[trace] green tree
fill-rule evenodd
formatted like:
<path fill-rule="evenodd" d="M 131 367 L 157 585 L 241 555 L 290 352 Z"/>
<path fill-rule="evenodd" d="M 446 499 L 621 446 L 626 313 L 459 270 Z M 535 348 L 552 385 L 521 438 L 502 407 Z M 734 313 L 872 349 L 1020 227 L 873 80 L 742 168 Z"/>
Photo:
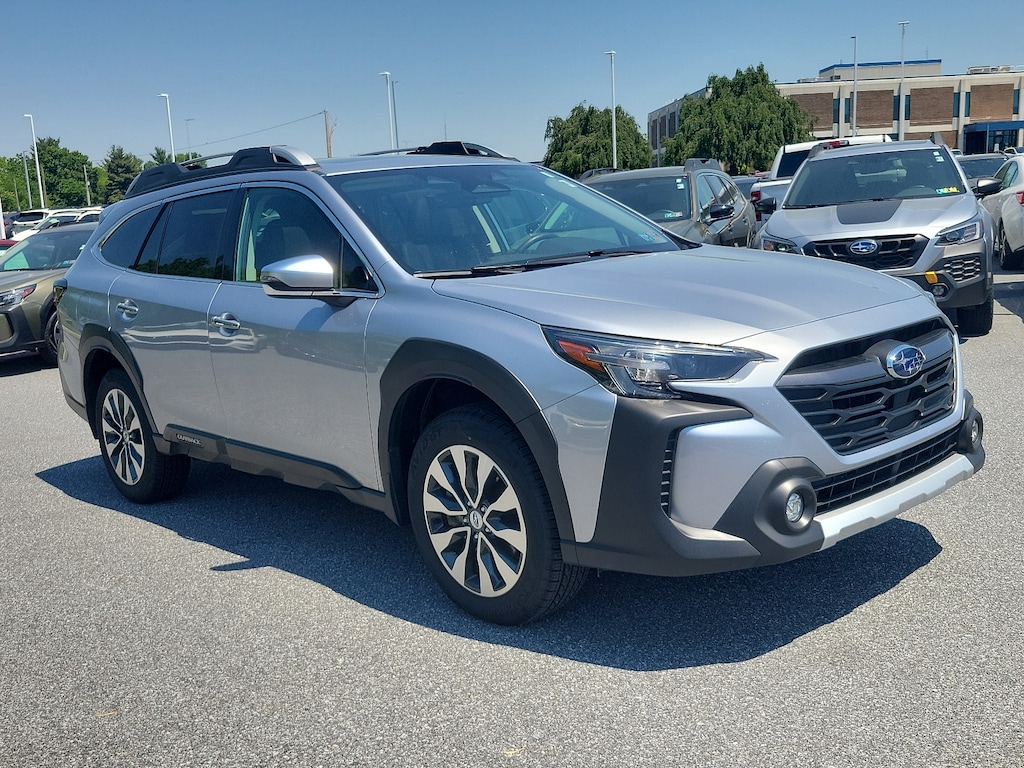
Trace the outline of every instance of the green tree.
<path fill-rule="evenodd" d="M 81 207 L 87 204 L 86 178 L 89 177 L 90 189 L 95 189 L 96 176 L 89 159 L 84 153 L 61 147 L 59 138 L 46 137 L 37 141 L 37 145 L 47 206 L 52 208 L 63 207 Z"/>
<path fill-rule="evenodd" d="M 746 173 L 769 168 L 779 147 L 785 144 L 814 139 L 811 133 L 814 120 L 790 98 L 780 95 L 762 64 L 737 71 L 733 78 L 713 75 L 709 77 L 705 96 L 684 98 L 680 107 L 677 133 L 665 143 L 664 165 L 680 165 L 689 157 L 715 158 L 723 162 L 730 173 Z"/>
<path fill-rule="evenodd" d="M 573 108 L 568 118 L 552 117 L 548 120 L 545 135 L 548 145 L 543 162 L 545 166 L 575 178 L 588 169 L 612 166 L 611 108 L 599 110 L 582 102 Z M 652 152 L 646 137 L 639 127 L 635 119 L 620 107 L 616 107 L 616 140 L 619 168 L 628 169 L 649 167 Z"/>
<path fill-rule="evenodd" d="M 111 146 L 102 166 L 106 177 L 106 182 L 103 188 L 103 202 L 107 204 L 121 200 L 133 179 L 143 170 L 143 161 L 133 154 L 126 152 L 121 146 Z"/>

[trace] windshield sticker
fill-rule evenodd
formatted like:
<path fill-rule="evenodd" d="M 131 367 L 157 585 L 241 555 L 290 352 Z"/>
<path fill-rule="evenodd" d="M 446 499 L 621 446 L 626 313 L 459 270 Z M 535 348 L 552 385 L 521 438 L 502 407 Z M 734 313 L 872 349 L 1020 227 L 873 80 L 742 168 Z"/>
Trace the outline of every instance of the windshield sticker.
<path fill-rule="evenodd" d="M 952 187 L 938 188 L 936 190 L 936 194 L 940 195 L 951 194 L 958 194 L 962 192 L 958 186 L 950 186 Z"/>
<path fill-rule="evenodd" d="M 650 231 L 637 233 L 640 239 L 644 241 L 649 243 L 653 243 L 661 241 L 662 237 L 658 234 Z"/>

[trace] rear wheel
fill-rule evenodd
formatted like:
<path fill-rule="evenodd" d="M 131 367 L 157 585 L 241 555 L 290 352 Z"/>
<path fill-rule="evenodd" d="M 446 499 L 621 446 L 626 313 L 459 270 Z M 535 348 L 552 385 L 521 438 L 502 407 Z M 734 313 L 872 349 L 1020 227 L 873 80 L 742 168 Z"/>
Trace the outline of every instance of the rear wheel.
<path fill-rule="evenodd" d="M 487 409 L 465 405 L 438 417 L 429 425 L 417 443 L 409 469 L 409 505 L 416 542 L 429 570 L 448 596 L 469 614 L 499 624 L 523 624 L 551 613 L 575 595 L 587 575 L 585 569 L 562 562 L 557 527 L 542 476 L 523 438 L 507 420 Z"/>
<path fill-rule="evenodd" d="M 149 503 L 173 498 L 181 492 L 187 479 L 190 467 L 190 458 L 185 455 L 166 455 L 158 452 L 141 406 L 141 400 L 126 374 L 119 370 L 111 370 L 103 379 L 98 390 L 96 403 L 100 450 L 105 467 L 118 491 L 130 500 L 139 503 Z"/>

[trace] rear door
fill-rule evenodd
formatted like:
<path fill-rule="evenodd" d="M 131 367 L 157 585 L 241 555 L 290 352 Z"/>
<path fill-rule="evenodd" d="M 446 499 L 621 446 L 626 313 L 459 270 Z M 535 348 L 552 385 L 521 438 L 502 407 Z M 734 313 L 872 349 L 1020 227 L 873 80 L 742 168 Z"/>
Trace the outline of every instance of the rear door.
<path fill-rule="evenodd" d="M 125 341 L 141 373 L 144 394 L 154 418 L 156 431 L 162 433 L 169 424 L 216 435 L 224 428 L 210 357 L 207 328 L 208 311 L 224 276 L 228 213 L 234 193 L 232 189 L 174 200 L 164 206 L 136 263 L 113 282 L 108 295 L 108 313 L 113 331 Z"/>

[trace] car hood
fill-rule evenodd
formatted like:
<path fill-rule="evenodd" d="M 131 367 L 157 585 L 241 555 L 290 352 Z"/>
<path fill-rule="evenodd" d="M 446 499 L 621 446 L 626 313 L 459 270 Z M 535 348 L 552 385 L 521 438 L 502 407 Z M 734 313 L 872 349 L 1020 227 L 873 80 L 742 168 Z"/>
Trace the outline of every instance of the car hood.
<path fill-rule="evenodd" d="M 931 238 L 943 229 L 965 222 L 978 213 L 978 202 L 972 194 L 915 199 L 911 198 L 858 202 L 804 209 L 780 208 L 770 219 L 765 232 L 777 237 L 792 240 L 840 239 L 849 237 L 921 234 Z"/>
<path fill-rule="evenodd" d="M 4 272 L 0 271 L 0 291 L 12 289 L 19 286 L 31 283 L 54 278 L 67 269 L 63 268 L 58 270 L 50 269 L 16 271 Z"/>
<path fill-rule="evenodd" d="M 602 259 L 515 274 L 476 278 L 436 280 L 433 289 L 439 294 L 508 311 L 541 324 L 665 340 L 723 344 L 766 331 L 774 331 L 819 320 L 914 299 L 929 301 L 915 285 L 873 271 L 801 256 L 706 245 L 689 251 L 663 252 Z"/>

